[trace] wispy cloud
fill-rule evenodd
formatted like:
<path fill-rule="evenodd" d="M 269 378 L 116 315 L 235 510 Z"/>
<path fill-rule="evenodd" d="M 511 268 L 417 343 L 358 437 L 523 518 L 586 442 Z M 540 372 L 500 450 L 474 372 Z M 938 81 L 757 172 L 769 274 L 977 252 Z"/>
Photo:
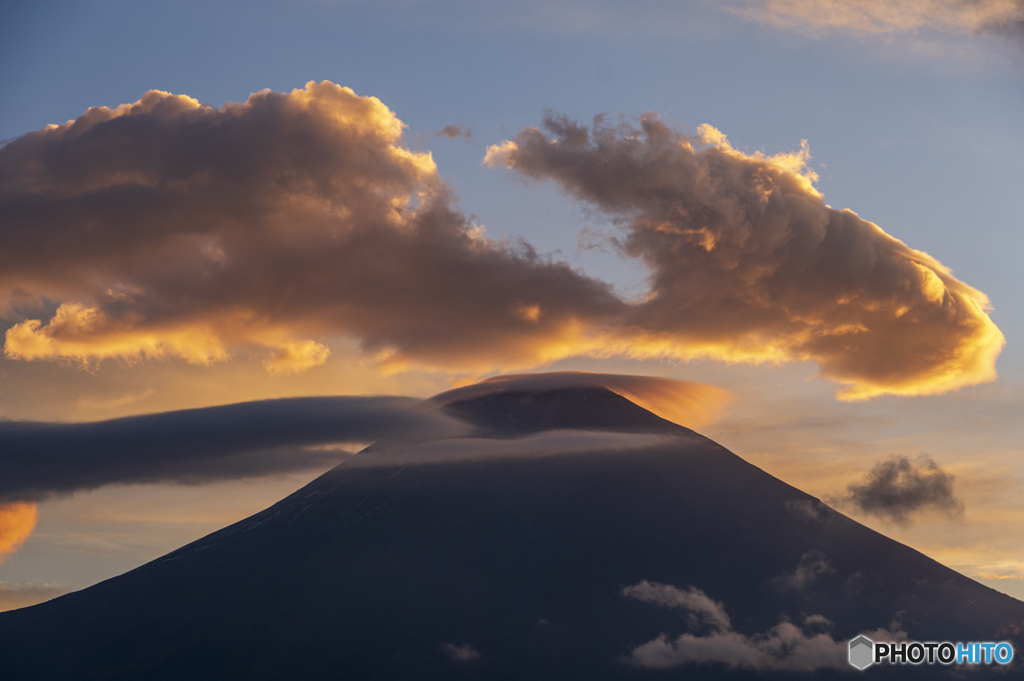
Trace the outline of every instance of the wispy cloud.
<path fill-rule="evenodd" d="M 69 592 L 71 588 L 67 585 L 29 582 L 31 583 L 20 583 L 0 582 L 0 612 L 21 608 L 47 601 Z"/>
<path fill-rule="evenodd" d="M 386 445 L 373 448 L 348 459 L 345 465 L 353 467 L 394 466 L 427 463 L 450 463 L 496 459 L 539 458 L 555 456 L 586 455 L 609 452 L 626 452 L 650 449 L 666 449 L 684 447 L 691 441 L 684 436 L 573 430 L 551 430 L 537 434 L 512 439 L 468 437 Z"/>
<path fill-rule="evenodd" d="M 474 126 L 465 126 L 463 123 L 459 122 L 454 124 L 449 124 L 437 131 L 436 135 L 450 139 L 462 139 L 465 141 L 471 141 L 474 136 Z"/>
<path fill-rule="evenodd" d="M 733 0 L 726 5 L 729 10 L 740 17 L 780 27 L 818 34 L 828 32 L 846 32 L 865 35 L 880 35 L 917 32 L 923 30 L 967 34 L 1018 29 L 1024 24 L 1024 5 L 1018 0 L 902 0 L 898 3 L 884 0 Z"/>
<path fill-rule="evenodd" d="M 701 590 L 691 586 L 682 589 L 669 585 L 643 580 L 637 584 L 623 588 L 622 595 L 644 602 L 668 608 L 673 608 L 688 611 L 693 625 L 706 624 L 716 631 L 730 631 L 732 626 L 723 604 L 710 598 Z"/>

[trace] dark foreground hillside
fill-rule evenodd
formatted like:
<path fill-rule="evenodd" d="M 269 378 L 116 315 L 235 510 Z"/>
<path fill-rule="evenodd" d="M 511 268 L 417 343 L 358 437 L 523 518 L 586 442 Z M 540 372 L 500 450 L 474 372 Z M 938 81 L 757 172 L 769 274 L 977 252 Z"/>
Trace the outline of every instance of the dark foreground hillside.
<path fill-rule="evenodd" d="M 920 640 L 1010 640 L 1021 650 L 1024 606 L 850 520 L 691 431 L 671 424 L 604 389 L 572 389 L 530 394 L 505 393 L 447 406 L 448 411 L 477 425 L 479 438 L 461 443 L 379 444 L 339 466 L 270 508 L 122 576 L 38 606 L 0 614 L 0 677 L 7 679 L 479 679 L 850 678 L 857 673 L 835 654 L 849 637 L 883 628 Z M 874 678 L 953 678 L 955 668 L 870 667 L 864 674 Z M 711 641 L 747 656 L 746 668 L 698 659 Z M 553 432 L 565 428 L 603 429 L 603 435 Z M 437 460 L 446 447 L 462 452 L 452 460 Z"/>

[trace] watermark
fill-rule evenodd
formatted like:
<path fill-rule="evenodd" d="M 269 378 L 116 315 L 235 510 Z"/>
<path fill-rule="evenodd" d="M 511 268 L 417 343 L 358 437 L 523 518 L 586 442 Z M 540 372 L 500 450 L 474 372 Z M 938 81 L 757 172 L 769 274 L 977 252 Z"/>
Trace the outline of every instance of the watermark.
<path fill-rule="evenodd" d="M 892 642 L 876 642 L 861 635 L 849 641 L 849 662 L 853 667 L 862 670 L 873 664 L 977 664 L 1009 664 L 1014 656 L 1013 646 L 1007 642 L 914 642 L 910 641 Z"/>

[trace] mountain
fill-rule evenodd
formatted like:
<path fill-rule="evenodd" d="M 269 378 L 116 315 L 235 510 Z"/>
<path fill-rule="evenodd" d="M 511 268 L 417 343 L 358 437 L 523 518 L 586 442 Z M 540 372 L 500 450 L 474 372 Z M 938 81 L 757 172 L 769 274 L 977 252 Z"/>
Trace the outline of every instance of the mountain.
<path fill-rule="evenodd" d="M 670 423 L 603 388 L 570 388 L 535 392 L 503 392 L 441 406 L 475 428 L 469 438 L 430 443 L 378 442 L 268 509 L 121 576 L 37 606 L 0 614 L 0 669 L 5 679 L 191 679 L 650 679 L 847 678 L 859 672 L 845 665 L 846 639 L 883 628 L 922 641 L 1011 641 L 1023 645 L 1024 603 L 985 587 L 847 518 L 690 430 Z M 868 668 L 876 678 L 957 678 L 956 668 L 926 666 Z"/>

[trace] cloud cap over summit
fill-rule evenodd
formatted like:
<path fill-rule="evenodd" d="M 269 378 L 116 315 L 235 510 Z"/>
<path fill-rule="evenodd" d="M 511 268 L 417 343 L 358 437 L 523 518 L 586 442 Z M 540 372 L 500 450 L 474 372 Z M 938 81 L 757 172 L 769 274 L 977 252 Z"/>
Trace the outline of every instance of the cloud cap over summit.
<path fill-rule="evenodd" d="M 558 390 L 568 388 L 606 388 L 650 411 L 676 423 L 694 425 L 708 422 L 731 401 L 731 395 L 725 390 L 706 384 L 662 377 L 575 371 L 511 374 L 492 377 L 476 383 L 447 391 L 433 397 L 434 401 L 446 404 L 504 392 L 528 392 Z"/>

